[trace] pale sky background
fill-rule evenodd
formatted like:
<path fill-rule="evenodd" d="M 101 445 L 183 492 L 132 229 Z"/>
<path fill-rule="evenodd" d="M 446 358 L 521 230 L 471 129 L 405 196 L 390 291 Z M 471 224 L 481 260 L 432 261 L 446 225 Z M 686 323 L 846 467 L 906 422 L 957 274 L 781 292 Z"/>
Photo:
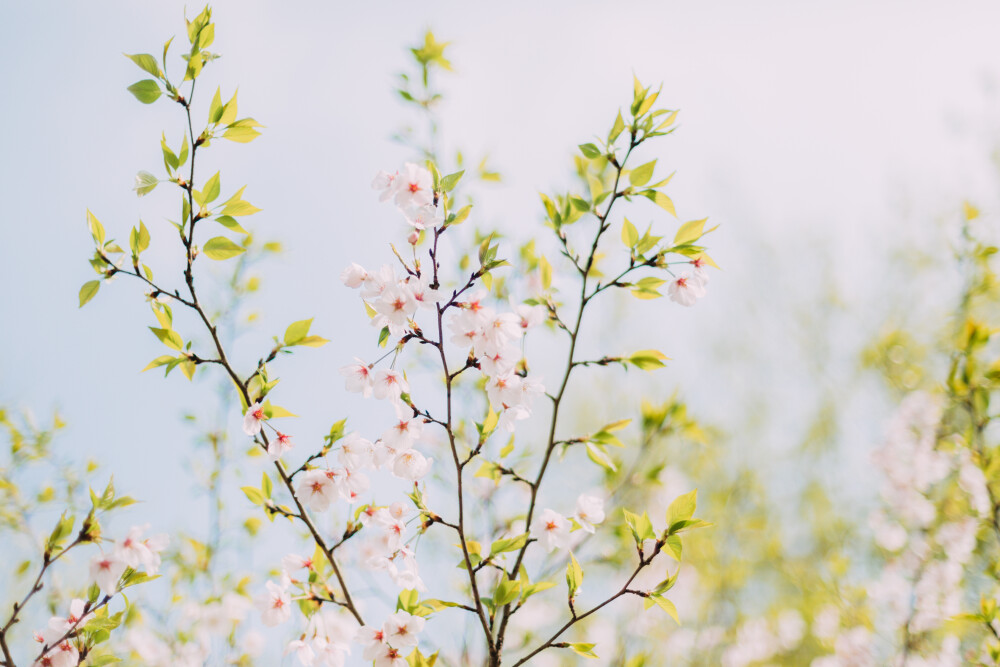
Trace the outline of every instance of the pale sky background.
<path fill-rule="evenodd" d="M 266 287 L 252 304 L 263 311 L 259 329 L 236 346 L 237 362 L 246 369 L 291 320 L 315 316 L 314 330 L 335 344 L 281 361 L 282 403 L 303 416 L 295 436 L 318 438 L 340 415 L 376 429 L 385 417 L 344 391 L 336 370 L 356 353 L 371 354 L 374 341 L 355 296 L 336 279 L 346 263 L 381 264 L 400 230 L 395 212 L 377 202 L 368 186 L 376 169 L 392 169 L 411 156 L 388 136 L 413 118 L 392 93 L 395 76 L 427 26 L 450 42 L 456 72 L 442 81 L 448 101 L 441 109 L 445 143 L 477 156 L 488 151 L 506 182 L 481 194 L 475 214 L 521 238 L 542 228 L 537 192 L 566 185 L 575 146 L 608 129 L 617 108 L 630 100 L 633 71 L 648 85 L 663 81 L 662 102 L 681 110 L 679 131 L 654 150 L 664 169 L 678 171 L 668 189 L 683 220 L 708 216 L 722 227 L 710 238 L 713 256 L 725 270 L 713 277 L 709 296 L 690 311 L 658 301 L 643 331 L 617 329 L 612 318 L 600 327 L 626 349 L 658 347 L 675 360 L 647 389 L 662 399 L 679 385 L 704 420 L 732 428 L 761 401 L 782 406 L 787 421 L 768 423 L 757 447 L 794 445 L 824 386 L 805 386 L 809 363 L 787 356 L 793 320 L 824 300 L 828 278 L 848 302 L 821 342 L 838 364 L 824 369 L 825 388 L 837 388 L 855 373 L 854 353 L 890 311 L 913 310 L 926 296 L 900 289 L 894 303 L 873 303 L 887 281 L 886 260 L 904 241 L 925 236 L 966 197 L 995 210 L 997 189 L 989 161 L 998 125 L 995 85 L 1000 4 L 985 2 L 546 2 L 493 6 L 451 3 L 284 3 L 240 0 L 214 3 L 219 60 L 206 70 L 202 103 L 218 83 L 226 96 L 239 85 L 240 112 L 267 125 L 264 135 L 248 146 L 217 142 L 198 167 L 203 177 L 222 167 L 223 194 L 247 183 L 246 198 L 264 210 L 247 223 L 285 244 L 285 255 L 262 266 Z M 177 418 L 211 396 L 211 386 L 137 371 L 164 349 L 144 328 L 151 323 L 139 284 L 122 279 L 104 287 L 91 305 L 77 310 L 77 290 L 92 277 L 84 212 L 89 207 L 119 239 L 142 217 L 153 235 L 153 268 L 177 249 L 163 216 L 176 206 L 166 187 L 140 200 L 129 190 L 136 170 L 160 171 L 159 132 L 175 146 L 181 135 L 178 109 L 166 102 L 142 106 L 124 89 L 144 76 L 121 52 L 158 52 L 170 34 L 183 41 L 182 2 L 7 3 L 0 27 L 0 123 L 5 127 L 0 182 L 4 210 L 0 248 L 0 404 L 45 413 L 57 407 L 70 425 L 59 444 L 73 458 L 105 460 L 120 489 L 147 501 L 133 516 L 161 526 L 198 525 L 204 515 L 185 476 L 192 431 Z M 849 477 L 859 470 L 879 432 L 883 407 L 862 401 L 845 431 Z M 640 219 L 671 223 L 650 206 Z M 156 278 L 181 286 L 165 267 Z"/>

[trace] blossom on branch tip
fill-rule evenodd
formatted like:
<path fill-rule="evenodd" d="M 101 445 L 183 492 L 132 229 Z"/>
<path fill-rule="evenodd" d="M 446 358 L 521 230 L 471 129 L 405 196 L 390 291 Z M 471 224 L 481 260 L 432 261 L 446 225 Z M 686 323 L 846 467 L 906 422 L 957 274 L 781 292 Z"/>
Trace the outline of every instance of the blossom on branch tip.
<path fill-rule="evenodd" d="M 243 425 L 244 433 L 250 436 L 255 436 L 259 434 L 261 430 L 262 424 L 267 418 L 263 410 L 261 403 L 259 401 L 248 407 L 244 416 Z"/>
<path fill-rule="evenodd" d="M 116 553 L 102 553 L 93 557 L 90 563 L 90 577 L 106 595 L 110 596 L 116 593 L 119 580 L 128 565 Z"/>
<path fill-rule="evenodd" d="M 705 296 L 706 292 L 705 285 L 701 278 L 693 275 L 689 272 L 685 271 L 668 284 L 668 294 L 671 300 L 683 306 L 693 306 L 697 299 Z"/>
<path fill-rule="evenodd" d="M 357 641 L 363 646 L 362 654 L 362 658 L 366 660 L 374 660 L 379 653 L 384 650 L 386 645 L 385 638 L 385 632 L 383 628 L 377 628 L 369 626 L 363 626 L 359 629 Z"/>
<path fill-rule="evenodd" d="M 570 535 L 571 525 L 567 519 L 553 510 L 545 509 L 535 522 L 534 531 L 540 535 L 539 539 L 549 553 L 557 548 L 568 548 L 571 539 Z"/>
<path fill-rule="evenodd" d="M 418 635 L 422 630 L 426 622 L 424 618 L 412 615 L 405 611 L 398 611 L 390 616 L 385 622 L 383 626 L 386 642 L 397 647 L 417 646 L 418 641 Z"/>
<path fill-rule="evenodd" d="M 406 221 L 417 230 L 422 230 L 436 227 L 444 221 L 443 213 L 441 209 L 433 204 L 425 204 L 418 206 L 413 206 L 401 209 Z"/>
<path fill-rule="evenodd" d="M 573 517 L 583 530 L 591 534 L 595 534 L 595 525 L 603 522 L 605 518 L 604 507 L 604 501 L 600 498 L 596 496 L 585 494 L 581 494 L 578 498 L 576 504 L 576 512 Z"/>
<path fill-rule="evenodd" d="M 128 532 L 125 538 L 116 544 L 115 553 L 127 566 L 136 569 L 143 567 L 149 575 L 157 574 L 161 561 L 160 552 L 164 550 L 169 543 L 169 537 L 165 534 L 159 534 L 143 539 L 142 534 L 149 528 L 148 524 L 141 526 L 133 526 Z"/>
<path fill-rule="evenodd" d="M 289 619 L 291 614 L 291 595 L 286 591 L 291 581 L 285 573 L 277 584 L 267 580 L 266 585 L 267 592 L 256 599 L 256 605 L 262 616 L 262 622 L 269 627 L 280 625 Z"/>
<path fill-rule="evenodd" d="M 374 660 L 373 667 L 407 667 L 408 664 L 406 660 L 401 654 L 399 650 L 387 644 L 379 645 L 378 651 L 375 655 Z"/>
<path fill-rule="evenodd" d="M 291 450 L 293 447 L 290 436 L 281 432 L 277 432 L 274 439 L 268 442 L 267 451 L 269 458 L 272 462 L 277 460 L 285 453 Z"/>
<path fill-rule="evenodd" d="M 371 185 L 372 189 L 380 191 L 379 200 L 383 202 L 391 198 L 395 195 L 395 191 L 398 177 L 398 172 L 393 174 L 380 170 L 374 178 Z"/>
<path fill-rule="evenodd" d="M 356 263 L 351 263 L 348 267 L 344 269 L 340 275 L 341 280 L 347 287 L 354 288 L 360 288 L 368 278 L 369 275 L 366 269 Z"/>
<path fill-rule="evenodd" d="M 399 399 L 402 393 L 409 393 L 409 386 L 403 374 L 393 369 L 384 369 L 376 372 L 373 383 L 373 393 L 375 398 L 381 400 L 386 398 L 395 401 Z"/>
<path fill-rule="evenodd" d="M 418 481 L 424 477 L 430 470 L 433 460 L 425 457 L 419 452 L 413 449 L 402 452 L 397 456 L 393 464 L 393 474 L 397 477 L 411 481 Z"/>
<path fill-rule="evenodd" d="M 359 436 L 356 432 L 352 432 L 343 438 L 340 443 L 340 448 L 338 452 L 338 459 L 347 469 L 363 469 L 375 467 L 373 458 L 374 450 L 374 446 L 372 442 Z"/>
<path fill-rule="evenodd" d="M 304 472 L 296 487 L 296 497 L 314 511 L 325 511 L 336 499 L 339 491 L 334 481 L 325 470 L 317 469 L 309 469 Z"/>
<path fill-rule="evenodd" d="M 361 359 L 355 358 L 356 363 L 343 367 L 339 369 L 340 374 L 346 378 L 345 386 L 348 391 L 355 393 L 360 393 L 366 398 L 372 395 L 374 384 L 373 371 Z"/>
<path fill-rule="evenodd" d="M 428 170 L 413 163 L 406 163 L 398 176 L 394 179 L 392 185 L 395 190 L 395 202 L 398 207 L 405 209 L 434 204 L 433 187 L 433 177 Z"/>

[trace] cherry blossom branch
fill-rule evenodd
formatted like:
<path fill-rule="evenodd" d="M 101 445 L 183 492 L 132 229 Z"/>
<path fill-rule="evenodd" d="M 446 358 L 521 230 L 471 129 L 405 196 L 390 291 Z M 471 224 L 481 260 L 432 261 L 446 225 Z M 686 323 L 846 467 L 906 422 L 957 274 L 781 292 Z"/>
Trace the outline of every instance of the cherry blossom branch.
<path fill-rule="evenodd" d="M 465 464 L 459 459 L 453 425 L 453 413 L 452 386 L 454 378 L 450 372 L 444 347 L 443 314 L 446 310 L 456 302 L 458 296 L 473 285 L 480 272 L 476 272 L 463 289 L 454 292 L 452 298 L 443 306 L 436 304 L 438 341 L 437 346 L 445 379 L 446 395 L 446 419 L 445 428 L 448 438 L 456 473 L 457 487 L 458 519 L 456 527 L 475 604 L 475 609 L 486 638 L 491 660 L 499 660 L 499 650 L 494 641 L 490 626 L 485 614 L 476 576 L 476 571 L 472 564 L 464 526 L 464 504 L 463 475 Z M 437 254 L 438 241 L 445 228 L 435 228 L 433 246 L 430 252 L 433 274 L 433 285 L 439 285 L 439 264 Z"/>
<path fill-rule="evenodd" d="M 184 107 L 188 126 L 191 148 L 189 180 L 182 186 L 187 192 L 189 210 L 188 231 L 181 236 L 186 253 L 186 265 L 183 275 L 191 298 L 187 300 L 176 297 L 178 301 L 195 311 L 209 333 L 219 358 L 210 362 L 222 366 L 236 386 L 246 406 L 252 404 L 248 388 L 252 375 L 244 381 L 229 361 L 215 325 L 205 311 L 198 298 L 193 273 L 193 264 L 196 257 L 194 250 L 194 235 L 197 221 L 202 217 L 194 208 L 193 188 L 197 150 L 204 142 L 203 138 L 194 136 L 191 112 L 195 83 L 193 80 L 188 100 L 178 96 L 177 101 Z M 364 624 L 363 618 L 354 604 L 332 549 L 319 532 L 309 514 L 296 496 L 292 478 L 280 460 L 273 462 L 280 479 L 291 496 L 298 510 L 297 518 L 302 521 L 311 534 L 316 545 L 322 550 L 334 573 L 345 599 L 345 605 L 360 625 Z M 267 435 L 261 431 L 262 447 L 266 450 L 269 443 Z M 129 275 L 134 275 L 148 283 L 143 276 L 125 271 Z M 270 358 L 277 354 L 273 349 Z M 255 374 L 260 372 L 259 364 Z"/>
<path fill-rule="evenodd" d="M 628 588 L 643 569 L 651 563 L 662 547 L 662 543 L 658 541 L 653 553 L 648 559 L 640 555 L 640 562 L 621 589 L 600 603 L 583 613 L 577 614 L 571 605 L 571 618 L 544 643 L 516 662 L 512 667 L 517 667 L 527 662 L 536 655 L 549 648 L 557 647 L 564 648 L 569 645 L 559 646 L 555 641 L 565 632 L 573 626 L 624 595 L 635 595 L 646 598 L 647 593 Z"/>
<path fill-rule="evenodd" d="M 560 406 L 575 365 L 575 352 L 583 317 L 586 307 L 599 290 L 595 290 L 594 294 L 588 294 L 588 281 L 600 240 L 610 226 L 607 221 L 614 205 L 622 194 L 618 189 L 625 164 L 634 149 L 642 140 L 637 141 L 635 128 L 632 128 L 629 146 L 620 164 L 616 159 L 612 161 L 616 171 L 612 194 L 603 213 L 595 213 L 599 224 L 586 261 L 581 270 L 581 287 L 576 319 L 571 331 L 567 329 L 570 339 L 570 343 L 566 367 L 558 392 L 552 397 L 553 408 L 546 448 L 541 465 L 534 481 L 529 484 L 531 490 L 525 525 L 529 532 L 535 511 L 539 489 L 550 462 L 552 454 L 557 447 L 556 434 Z M 501 620 L 497 634 L 498 653 L 502 648 L 505 634 L 510 615 L 510 603 L 503 607 Z M 517 575 L 531 541 L 527 541 L 519 551 L 513 567 L 508 573 L 508 579 L 514 579 Z M 580 268 L 578 261 L 574 259 L 574 263 Z M 559 235 L 564 244 L 563 234 Z"/>
<path fill-rule="evenodd" d="M 82 614 L 70 624 L 70 626 L 63 635 L 53 642 L 44 644 L 41 651 L 35 659 L 36 664 L 40 662 L 42 658 L 54 648 L 76 635 L 79 626 L 88 615 L 106 606 L 113 599 L 113 595 L 105 595 L 100 602 L 92 606 L 89 600 L 85 603 Z M 81 663 L 87 655 L 82 651 L 79 657 Z"/>
<path fill-rule="evenodd" d="M 70 550 L 83 542 L 83 535 L 79 534 L 74 541 L 61 550 L 56 555 L 51 556 L 46 552 L 43 557 L 42 565 L 31 587 L 20 603 L 15 602 L 11 616 L 0 630 L 0 650 L 3 654 L 4 660 L 0 664 L 6 667 L 16 667 L 7 642 L 7 636 L 12 627 L 19 622 L 19 616 L 22 610 L 33 597 L 43 589 L 44 585 L 42 581 L 45 574 L 51 566 Z"/>

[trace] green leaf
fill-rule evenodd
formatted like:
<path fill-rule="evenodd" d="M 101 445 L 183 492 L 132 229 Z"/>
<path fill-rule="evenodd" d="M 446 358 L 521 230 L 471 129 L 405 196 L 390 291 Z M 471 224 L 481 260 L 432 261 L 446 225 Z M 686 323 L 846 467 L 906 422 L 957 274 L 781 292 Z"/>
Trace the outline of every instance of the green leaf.
<path fill-rule="evenodd" d="M 655 168 L 656 160 L 654 160 L 633 169 L 629 174 L 629 179 L 632 186 L 636 187 L 640 187 L 648 183 L 652 176 Z"/>
<path fill-rule="evenodd" d="M 635 247 L 639 240 L 639 235 L 637 230 L 633 223 L 631 223 L 626 217 L 624 220 L 621 237 L 626 247 L 631 248 Z"/>
<path fill-rule="evenodd" d="M 268 419 L 276 418 L 297 417 L 295 414 L 280 406 L 271 404 L 269 401 L 265 401 L 262 407 L 264 413 Z"/>
<path fill-rule="evenodd" d="M 666 522 L 668 527 L 673 527 L 677 522 L 686 521 L 692 518 L 696 509 L 697 499 L 697 489 L 677 497 L 668 507 L 666 515 Z"/>
<path fill-rule="evenodd" d="M 691 221 L 685 223 L 678 229 L 673 242 L 674 245 L 682 245 L 691 243 L 699 239 L 704 233 L 704 228 L 707 218 L 706 219 Z"/>
<path fill-rule="evenodd" d="M 208 121 L 209 124 L 217 124 L 221 118 L 223 110 L 223 106 L 221 100 L 221 89 L 217 87 L 217 91 L 214 95 L 209 108 Z"/>
<path fill-rule="evenodd" d="M 168 329 L 148 327 L 161 342 L 171 348 L 179 351 L 183 351 L 183 340 L 179 334 L 176 331 Z"/>
<path fill-rule="evenodd" d="M 143 70 L 157 78 L 163 77 L 159 66 L 156 60 L 152 55 L 146 54 L 124 54 Z"/>
<path fill-rule="evenodd" d="M 273 487 L 272 486 L 272 482 L 265 470 L 262 474 L 262 480 L 261 491 L 265 498 L 270 498 L 272 494 Z"/>
<path fill-rule="evenodd" d="M 664 366 L 664 361 L 670 359 L 662 353 L 656 350 L 644 350 L 633 353 L 627 360 L 637 367 L 643 370 L 654 370 Z"/>
<path fill-rule="evenodd" d="M 570 561 L 567 566 L 566 577 L 568 588 L 568 598 L 573 599 L 582 584 L 583 578 L 583 570 L 579 563 L 572 552 L 570 552 Z"/>
<path fill-rule="evenodd" d="M 499 415 L 493 410 L 492 406 L 489 406 L 488 414 L 482 425 L 481 433 L 485 436 L 490 434 L 497 427 L 499 419 Z"/>
<path fill-rule="evenodd" d="M 132 93 L 139 101 L 145 104 L 150 104 L 154 102 L 161 96 L 162 92 L 157 81 L 151 79 L 147 79 L 138 82 L 128 87 L 128 91 Z"/>
<path fill-rule="evenodd" d="M 139 197 L 143 196 L 154 190 L 157 186 L 160 180 L 153 174 L 146 171 L 139 171 L 136 176 L 135 183 L 133 187 Z"/>
<path fill-rule="evenodd" d="M 674 604 L 669 600 L 659 595 L 650 595 L 647 599 L 647 605 L 650 605 L 649 600 L 650 600 L 662 609 L 667 612 L 676 623 L 680 624 L 680 622 L 677 610 Z"/>
<path fill-rule="evenodd" d="M 288 326 L 284 335 L 284 343 L 287 345 L 294 345 L 307 336 L 313 319 L 297 321 Z"/>
<path fill-rule="evenodd" d="M 102 224 L 99 221 L 88 209 L 87 214 L 88 227 L 96 244 L 103 247 L 105 238 L 105 231 Z"/>
<path fill-rule="evenodd" d="M 258 488 L 250 486 L 245 486 L 240 488 L 254 505 L 263 505 L 266 499 Z"/>
<path fill-rule="evenodd" d="M 225 260 L 236 256 L 244 252 L 246 249 L 227 238 L 219 236 L 208 240 L 204 245 L 202 250 L 208 257 L 214 260 Z"/>
<path fill-rule="evenodd" d="M 159 367 L 170 363 L 174 361 L 175 357 L 171 355 L 161 355 L 152 361 L 143 368 L 141 372 L 144 372 L 153 368 Z"/>
<path fill-rule="evenodd" d="M 320 347 L 329 342 L 329 340 L 315 335 L 307 336 L 296 342 L 294 345 L 312 347 Z"/>
<path fill-rule="evenodd" d="M 664 551 L 676 560 L 680 561 L 682 557 L 682 542 L 679 535 L 669 535 L 664 542 Z"/>
<path fill-rule="evenodd" d="M 84 283 L 79 292 L 79 307 L 83 307 L 87 303 L 97 294 L 100 287 L 100 281 L 95 280 Z"/>
<path fill-rule="evenodd" d="M 655 539 L 656 536 L 649 518 L 645 512 L 641 517 L 627 510 L 623 509 L 626 521 L 632 533 L 637 546 L 641 547 L 643 541 L 649 539 Z"/>
<path fill-rule="evenodd" d="M 226 202 L 222 214 L 230 216 L 242 216 L 254 214 L 262 210 L 242 200 L 242 194 L 246 187 L 244 186 Z"/>
<path fill-rule="evenodd" d="M 543 255 L 539 259 L 539 265 L 541 277 L 541 282 L 543 290 L 550 290 L 552 283 L 552 267 L 548 260 Z"/>
<path fill-rule="evenodd" d="M 206 205 L 217 199 L 221 191 L 220 178 L 220 173 L 216 172 L 205 184 L 202 190 L 202 200 Z"/>
<path fill-rule="evenodd" d="M 245 235 L 249 235 L 249 232 L 242 227 L 236 220 L 236 219 L 228 215 L 222 215 L 215 219 L 219 223 L 228 229 Z"/>
<path fill-rule="evenodd" d="M 519 580 L 510 580 L 505 576 L 501 576 L 494 593 L 494 601 L 498 608 L 512 602 L 519 597 L 521 584 Z"/>
<path fill-rule="evenodd" d="M 592 143 L 579 144 L 579 148 L 585 157 L 592 159 L 599 157 L 601 153 L 600 149 Z"/>
<path fill-rule="evenodd" d="M 121 662 L 121 658 L 111 654 L 105 654 L 103 655 L 95 656 L 91 655 L 86 658 L 86 667 L 99 667 L 120 662 Z"/>
<path fill-rule="evenodd" d="M 464 170 L 462 170 L 448 175 L 442 178 L 440 184 L 440 189 L 445 192 L 451 192 L 458 183 L 464 174 Z"/>
<path fill-rule="evenodd" d="M 676 212 L 672 200 L 663 193 L 655 190 L 648 190 L 641 193 L 641 194 L 671 214 L 676 217 Z"/>
<path fill-rule="evenodd" d="M 608 137 L 608 143 L 611 144 L 614 142 L 624 129 L 625 125 L 620 111 L 619 111 Z"/>
<path fill-rule="evenodd" d="M 239 126 L 231 126 L 222 134 L 223 138 L 240 143 L 247 143 L 258 137 L 261 133 L 251 127 Z"/>
<path fill-rule="evenodd" d="M 522 548 L 527 542 L 529 534 L 525 533 L 512 538 L 506 538 L 497 540 L 492 543 L 490 553 L 491 558 L 499 554 L 507 552 L 516 551 Z"/>
<path fill-rule="evenodd" d="M 588 442 L 586 445 L 586 450 L 588 457 L 590 460 L 612 472 L 617 471 L 617 468 L 604 449 L 600 446 Z"/>
<path fill-rule="evenodd" d="M 148 248 L 150 240 L 150 236 L 148 230 L 142 221 L 140 221 L 139 227 L 131 230 L 129 243 L 133 256 L 138 257 L 142 252 Z"/>
<path fill-rule="evenodd" d="M 447 223 L 449 225 L 458 225 L 465 221 L 468 217 L 472 208 L 471 204 L 463 207 L 453 214 L 449 216 Z"/>
<path fill-rule="evenodd" d="M 570 643 L 569 648 L 579 655 L 589 658 L 600 658 L 592 649 L 597 645 L 593 643 Z"/>

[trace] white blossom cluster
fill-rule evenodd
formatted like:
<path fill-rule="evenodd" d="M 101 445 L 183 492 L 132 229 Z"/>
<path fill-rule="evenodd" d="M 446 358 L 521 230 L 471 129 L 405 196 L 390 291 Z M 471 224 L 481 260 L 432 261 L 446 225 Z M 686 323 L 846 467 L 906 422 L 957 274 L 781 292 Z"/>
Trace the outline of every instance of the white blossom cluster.
<path fill-rule="evenodd" d="M 669 298 L 678 304 L 689 307 L 694 305 L 698 299 L 704 297 L 707 292 L 707 285 L 709 281 L 709 275 L 705 268 L 705 261 L 701 258 L 696 258 L 690 262 L 692 269 L 688 271 L 683 271 L 669 282 L 667 289 Z"/>
<path fill-rule="evenodd" d="M 120 581 L 127 568 L 144 571 L 149 575 L 156 575 L 161 563 L 160 553 L 166 548 L 169 538 L 164 533 L 143 539 L 143 535 L 148 529 L 148 525 L 131 527 L 125 538 L 114 543 L 113 548 L 94 556 L 89 563 L 90 578 L 105 596 L 111 597 L 117 593 Z M 82 627 L 94 614 L 85 610 L 94 608 L 81 599 L 75 599 L 71 601 L 69 613 L 65 617 L 55 616 L 51 617 L 46 627 L 34 633 L 34 639 L 47 650 L 34 664 L 38 667 L 75 667 L 79 662 L 79 652 L 75 644 L 67 635 Z"/>
<path fill-rule="evenodd" d="M 540 536 L 539 539 L 549 552 L 558 548 L 563 549 L 569 547 L 571 542 L 571 532 L 573 528 L 571 521 L 554 510 L 546 508 L 535 521 L 533 532 Z M 581 494 L 577 500 L 575 513 L 572 518 L 580 528 L 591 534 L 595 534 L 595 525 L 605 521 L 604 500 L 596 495 Z"/>
<path fill-rule="evenodd" d="M 869 585 L 870 598 L 880 609 L 880 618 L 888 627 L 901 628 L 914 635 L 936 631 L 962 610 L 962 586 L 965 569 L 976 547 L 979 521 L 973 516 L 950 520 L 940 515 L 934 492 L 956 476 L 976 515 L 988 508 L 988 493 L 982 471 L 969 460 L 967 450 L 947 451 L 939 447 L 939 431 L 942 414 L 941 401 L 926 392 L 914 392 L 904 399 L 890 421 L 884 441 L 872 458 L 886 479 L 881 491 L 884 509 L 873 513 L 869 520 L 876 542 L 890 555 L 877 580 Z M 843 665 L 878 665 L 872 632 L 864 627 L 842 628 L 839 609 L 831 606 L 821 611 L 814 621 L 814 635 L 831 643 L 835 653 L 813 661 L 813 667 L 835 667 Z M 946 634 L 935 651 L 906 655 L 905 664 L 939 667 L 956 667 L 962 663 L 958 637 Z M 902 664 L 903 656 L 894 656 L 891 664 Z"/>
<path fill-rule="evenodd" d="M 138 657 L 143 665 L 150 667 L 200 667 L 208 662 L 213 652 L 213 644 L 230 636 L 239 623 L 244 621 L 253 605 L 248 598 L 233 592 L 228 592 L 219 597 L 214 597 L 205 603 L 189 602 L 181 607 L 180 621 L 178 626 L 185 641 L 173 644 L 169 643 L 145 627 L 137 627 L 129 630 L 125 643 Z M 230 662 L 237 663 L 241 654 L 259 658 L 263 651 L 265 642 L 262 635 L 254 631 L 245 631 L 240 633 L 235 647 L 240 655 L 233 655 Z"/>

